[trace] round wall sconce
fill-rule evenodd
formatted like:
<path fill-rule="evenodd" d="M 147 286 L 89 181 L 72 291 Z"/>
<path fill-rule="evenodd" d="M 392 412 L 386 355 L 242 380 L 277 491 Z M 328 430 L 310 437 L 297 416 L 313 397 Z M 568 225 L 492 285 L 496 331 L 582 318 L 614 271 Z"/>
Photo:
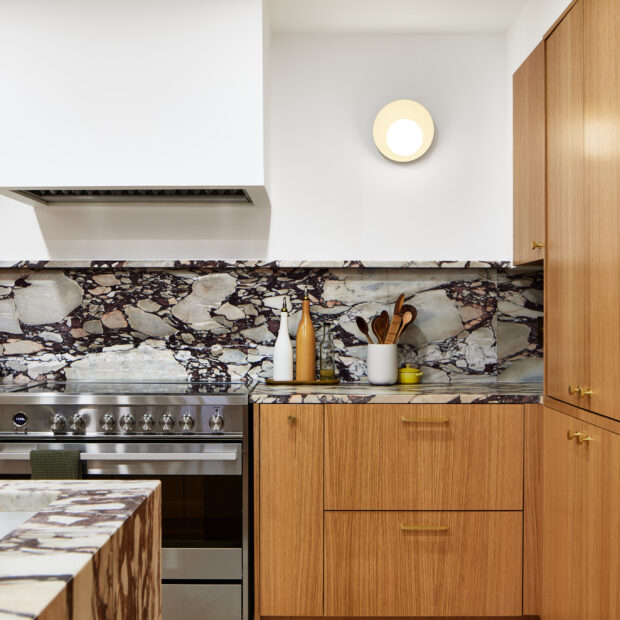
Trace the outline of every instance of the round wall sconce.
<path fill-rule="evenodd" d="M 415 101 L 403 99 L 393 101 L 382 108 L 376 116 L 373 127 L 373 138 L 378 149 L 386 158 L 398 162 L 409 162 L 417 159 L 427 152 L 433 142 L 434 134 L 434 125 L 431 115 L 425 107 Z"/>

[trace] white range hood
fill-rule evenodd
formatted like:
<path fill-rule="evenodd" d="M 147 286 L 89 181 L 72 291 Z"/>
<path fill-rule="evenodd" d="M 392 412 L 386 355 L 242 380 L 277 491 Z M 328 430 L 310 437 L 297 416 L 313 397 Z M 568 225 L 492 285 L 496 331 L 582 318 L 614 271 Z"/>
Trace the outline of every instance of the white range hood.
<path fill-rule="evenodd" d="M 0 0 L 0 78 L 4 87 L 0 102 L 0 192 L 32 204 L 76 204 L 143 202 L 269 205 L 266 183 L 264 137 L 263 21 L 261 0 L 30 0 L 25 2 Z"/>

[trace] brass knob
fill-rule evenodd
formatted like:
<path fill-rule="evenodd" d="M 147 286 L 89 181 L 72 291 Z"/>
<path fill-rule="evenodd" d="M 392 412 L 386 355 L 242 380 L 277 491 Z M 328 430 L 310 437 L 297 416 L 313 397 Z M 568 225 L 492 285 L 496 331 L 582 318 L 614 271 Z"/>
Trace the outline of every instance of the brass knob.
<path fill-rule="evenodd" d="M 569 429 L 567 432 L 567 436 L 568 440 L 572 440 L 574 438 L 578 438 L 579 441 L 583 435 L 582 433 L 578 432 L 571 432 Z"/>
<path fill-rule="evenodd" d="M 295 415 L 289 415 L 287 418 L 288 422 L 292 424 L 293 423 L 295 423 L 297 418 L 296 417 Z"/>
<path fill-rule="evenodd" d="M 584 443 L 594 441 L 594 438 L 593 438 L 589 436 L 581 436 L 579 437 L 578 438 L 578 442 L 580 445 Z"/>
<path fill-rule="evenodd" d="M 581 397 L 588 396 L 592 395 L 593 391 L 590 389 L 579 387 L 579 396 Z"/>
<path fill-rule="evenodd" d="M 544 243 L 542 242 L 531 241 L 531 246 L 532 250 L 545 248 L 544 247 Z"/>
<path fill-rule="evenodd" d="M 580 386 L 575 386 L 569 385 L 568 387 L 568 391 L 569 395 L 576 395 L 574 394 L 580 395 L 580 393 L 582 389 Z"/>

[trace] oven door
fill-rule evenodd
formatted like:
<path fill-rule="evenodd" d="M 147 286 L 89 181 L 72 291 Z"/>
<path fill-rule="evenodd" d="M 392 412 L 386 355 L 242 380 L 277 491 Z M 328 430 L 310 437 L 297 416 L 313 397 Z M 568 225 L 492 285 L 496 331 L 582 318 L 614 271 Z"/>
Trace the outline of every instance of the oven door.
<path fill-rule="evenodd" d="M 200 601 L 195 613 L 204 613 L 205 606 L 223 612 L 221 616 L 216 611 L 214 618 L 240 618 L 242 605 L 241 581 L 243 574 L 243 487 L 242 446 L 240 442 L 203 443 L 65 442 L 9 442 L 0 444 L 0 478 L 30 478 L 29 451 L 37 449 L 80 449 L 84 479 L 156 479 L 162 482 L 162 566 L 164 618 L 183 617 L 187 620 L 193 620 L 191 600 Z M 187 599 L 187 605 L 178 607 L 181 599 Z"/>

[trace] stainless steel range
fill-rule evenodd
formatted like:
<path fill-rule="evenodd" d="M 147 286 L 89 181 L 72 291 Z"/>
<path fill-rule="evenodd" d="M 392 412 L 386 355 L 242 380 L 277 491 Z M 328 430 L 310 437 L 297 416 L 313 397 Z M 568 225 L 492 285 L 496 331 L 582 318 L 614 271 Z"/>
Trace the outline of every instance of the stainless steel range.
<path fill-rule="evenodd" d="M 28 384 L 22 387 L 0 386 L 0 478 L 28 478 L 30 474 L 30 450 L 79 449 L 84 478 L 118 479 L 157 479 L 162 481 L 162 594 L 164 619 L 203 620 L 229 620 L 249 617 L 249 477 L 248 387 L 242 383 L 187 383 L 80 382 Z"/>

